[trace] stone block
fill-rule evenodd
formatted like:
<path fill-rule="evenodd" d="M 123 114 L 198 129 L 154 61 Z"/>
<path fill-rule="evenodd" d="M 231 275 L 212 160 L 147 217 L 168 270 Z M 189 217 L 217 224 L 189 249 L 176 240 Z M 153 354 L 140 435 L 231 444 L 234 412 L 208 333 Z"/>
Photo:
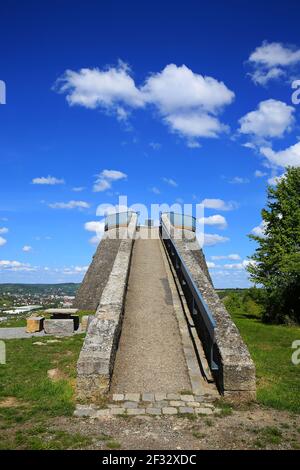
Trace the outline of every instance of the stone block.
<path fill-rule="evenodd" d="M 124 403 L 124 407 L 127 408 L 137 408 L 138 406 L 138 402 L 125 401 Z"/>
<path fill-rule="evenodd" d="M 169 403 L 171 407 L 175 407 L 184 406 L 185 404 L 184 402 L 177 400 L 179 401 L 175 400 L 171 400 Z"/>
<path fill-rule="evenodd" d="M 146 411 L 145 408 L 128 408 L 127 410 L 127 414 L 130 415 L 144 415 Z"/>
<path fill-rule="evenodd" d="M 44 317 L 42 316 L 40 317 L 31 317 L 27 318 L 27 321 L 26 332 L 31 333 L 39 332 L 43 330 L 44 326 Z"/>
<path fill-rule="evenodd" d="M 46 334 L 66 336 L 71 335 L 74 333 L 74 323 L 72 319 L 45 319 L 44 324 L 44 329 Z"/>
<path fill-rule="evenodd" d="M 140 399 L 140 394 L 138 393 L 126 393 L 125 396 L 125 400 L 130 401 L 138 402 Z"/>
<path fill-rule="evenodd" d="M 172 393 L 167 393 L 167 399 L 170 400 L 180 400 L 180 394 Z"/>
<path fill-rule="evenodd" d="M 194 397 L 191 393 L 191 395 L 188 395 L 184 394 L 186 395 L 181 395 L 181 400 L 185 402 L 190 402 L 194 401 Z"/>
<path fill-rule="evenodd" d="M 142 401 L 145 402 L 153 402 L 154 400 L 154 394 L 152 393 L 143 393 L 142 396 Z"/>
<path fill-rule="evenodd" d="M 155 393 L 155 401 L 161 401 L 166 400 L 167 396 L 166 397 L 166 393 Z"/>
<path fill-rule="evenodd" d="M 81 322 L 81 329 L 82 331 L 86 331 L 88 326 L 88 323 L 89 315 L 84 315 L 83 317 L 82 315 Z"/>
<path fill-rule="evenodd" d="M 180 407 L 179 410 L 179 412 L 183 414 L 187 414 L 194 413 L 194 409 L 190 407 Z"/>
<path fill-rule="evenodd" d="M 146 410 L 147 414 L 154 415 L 160 415 L 161 413 L 161 408 L 148 407 Z"/>
<path fill-rule="evenodd" d="M 173 407 L 166 407 L 162 408 L 162 413 L 165 415 L 176 415 L 178 411 L 177 408 Z"/>
<path fill-rule="evenodd" d="M 125 409 L 124 407 L 115 407 L 117 408 L 112 408 L 110 411 L 112 415 L 117 415 L 124 414 L 126 410 Z"/>
<path fill-rule="evenodd" d="M 213 414 L 213 410 L 209 408 L 199 407 L 200 408 L 195 408 L 195 412 L 196 414 L 205 415 L 211 415 Z"/>
<path fill-rule="evenodd" d="M 115 401 L 123 401 L 124 399 L 124 394 L 113 394 L 112 398 L 114 402 Z"/>

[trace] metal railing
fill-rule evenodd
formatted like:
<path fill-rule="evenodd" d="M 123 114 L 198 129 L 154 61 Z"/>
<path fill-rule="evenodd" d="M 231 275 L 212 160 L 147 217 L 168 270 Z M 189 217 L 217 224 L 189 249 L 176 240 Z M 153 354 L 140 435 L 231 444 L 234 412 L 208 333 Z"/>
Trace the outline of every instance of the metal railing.
<path fill-rule="evenodd" d="M 135 212 L 131 211 L 125 211 L 121 212 L 117 212 L 109 214 L 106 215 L 105 220 L 105 231 L 109 230 L 109 229 L 121 227 L 126 227 L 129 225 L 132 215 Z"/>
<path fill-rule="evenodd" d="M 171 224 L 176 228 L 190 230 L 194 232 L 196 231 L 196 218 L 191 215 L 188 215 L 183 213 L 169 212 L 165 212 L 169 219 Z"/>
<path fill-rule="evenodd" d="M 193 319 L 197 334 L 202 343 L 207 360 L 212 371 L 218 371 L 218 366 L 214 360 L 215 340 L 215 331 L 216 323 L 206 303 L 203 298 L 177 248 L 161 216 L 160 221 L 160 236 L 165 246 L 173 266 L 175 270 L 187 303 L 188 307 Z"/>

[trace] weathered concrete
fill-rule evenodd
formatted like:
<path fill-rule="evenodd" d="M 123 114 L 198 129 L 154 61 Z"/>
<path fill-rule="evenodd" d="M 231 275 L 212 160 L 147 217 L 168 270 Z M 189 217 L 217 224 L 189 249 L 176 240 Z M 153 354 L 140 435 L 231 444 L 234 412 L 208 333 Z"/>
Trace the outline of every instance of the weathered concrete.
<path fill-rule="evenodd" d="M 108 392 L 121 330 L 123 315 L 124 302 L 130 265 L 131 255 L 137 220 L 135 213 L 132 217 L 128 228 L 131 235 L 132 236 L 128 237 L 128 231 L 125 227 L 118 230 L 120 238 L 117 251 L 113 265 L 106 284 L 102 292 L 101 299 L 95 316 L 89 324 L 87 333 L 83 347 L 81 351 L 77 365 L 77 394 L 80 399 L 96 401 L 100 396 Z"/>
<path fill-rule="evenodd" d="M 100 302 L 101 296 L 109 278 L 115 259 L 120 247 L 121 239 L 109 239 L 109 232 L 105 232 L 91 263 L 77 292 L 73 305 L 75 307 L 84 310 L 96 310 Z"/>
<path fill-rule="evenodd" d="M 162 217 L 164 222 L 169 229 L 176 247 L 188 269 L 193 279 L 209 308 L 216 322 L 215 336 L 216 338 L 215 359 L 219 366 L 219 370 L 215 375 L 218 386 L 223 395 L 235 401 L 247 401 L 255 398 L 256 394 L 256 388 L 255 367 L 247 347 L 243 341 L 237 328 L 212 285 L 211 281 L 205 273 L 207 269 L 203 269 L 204 264 L 206 265 L 202 252 L 196 238 L 187 231 L 182 232 L 170 226 L 167 216 L 163 213 Z M 198 251 L 198 255 L 194 256 L 196 251 Z"/>
<path fill-rule="evenodd" d="M 74 323 L 72 319 L 45 319 L 44 324 L 44 330 L 46 334 L 57 335 L 57 336 L 61 335 L 63 336 L 72 335 L 74 332 Z"/>
<path fill-rule="evenodd" d="M 131 267 L 125 306 L 124 321 L 112 379 L 112 393 L 124 393 L 133 392 L 137 390 L 141 392 L 174 392 L 185 389 L 191 389 L 187 366 L 183 352 L 182 342 L 173 303 L 172 295 L 160 247 L 161 243 L 159 239 L 143 239 L 142 235 L 144 231 L 142 227 L 139 233 L 142 237 L 137 239 L 134 244 Z"/>

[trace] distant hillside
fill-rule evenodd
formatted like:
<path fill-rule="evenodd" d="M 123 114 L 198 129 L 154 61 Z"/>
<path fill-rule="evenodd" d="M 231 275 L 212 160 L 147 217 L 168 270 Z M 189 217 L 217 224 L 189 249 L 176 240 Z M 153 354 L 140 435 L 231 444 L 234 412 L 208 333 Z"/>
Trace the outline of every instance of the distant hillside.
<path fill-rule="evenodd" d="M 0 295 L 6 293 L 23 295 L 26 294 L 57 295 L 67 295 L 74 296 L 80 284 L 78 283 L 62 283 L 60 284 L 0 284 Z"/>

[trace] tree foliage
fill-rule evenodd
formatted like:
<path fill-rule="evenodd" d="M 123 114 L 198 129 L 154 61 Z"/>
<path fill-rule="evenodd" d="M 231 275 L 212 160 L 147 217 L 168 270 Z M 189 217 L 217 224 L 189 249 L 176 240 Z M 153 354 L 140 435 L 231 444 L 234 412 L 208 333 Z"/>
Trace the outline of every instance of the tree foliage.
<path fill-rule="evenodd" d="M 279 182 L 276 187 L 269 186 L 267 196 L 267 207 L 262 210 L 264 234 L 260 236 L 256 235 L 249 235 L 250 238 L 256 241 L 258 245 L 247 268 L 250 274 L 250 278 L 255 284 L 262 285 L 265 293 L 264 297 L 265 309 L 264 320 L 274 322 L 283 322 L 287 321 L 300 322 L 300 168 L 289 167 L 283 178 Z"/>

